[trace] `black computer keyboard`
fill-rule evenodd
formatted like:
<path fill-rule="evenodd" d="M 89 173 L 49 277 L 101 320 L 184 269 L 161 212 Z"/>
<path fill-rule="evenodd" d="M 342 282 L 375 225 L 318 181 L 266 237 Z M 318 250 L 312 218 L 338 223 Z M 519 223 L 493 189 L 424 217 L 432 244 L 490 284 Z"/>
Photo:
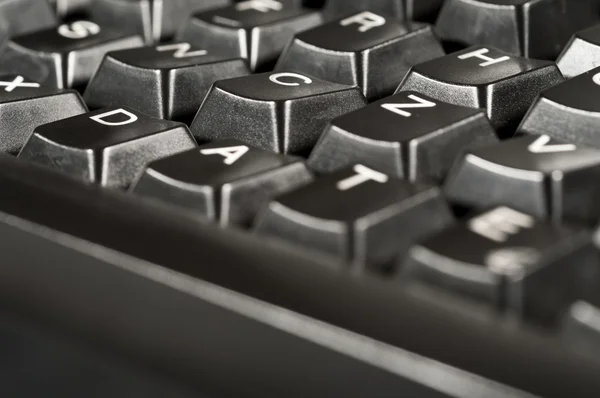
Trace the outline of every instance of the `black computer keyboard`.
<path fill-rule="evenodd" d="M 223 397 L 598 398 L 600 389 L 600 169 L 600 2 L 596 0 L 144 0 L 0 0 L 0 397 Z"/>

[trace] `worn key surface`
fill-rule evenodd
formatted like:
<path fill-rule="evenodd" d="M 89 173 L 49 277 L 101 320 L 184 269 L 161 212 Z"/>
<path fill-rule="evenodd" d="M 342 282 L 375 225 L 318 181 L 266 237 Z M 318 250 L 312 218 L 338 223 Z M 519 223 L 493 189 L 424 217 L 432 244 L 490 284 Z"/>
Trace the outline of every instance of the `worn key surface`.
<path fill-rule="evenodd" d="M 5 75 L 0 77 L 0 151 L 13 154 L 17 154 L 33 132 L 35 128 L 41 125 L 87 112 L 87 108 L 79 94 L 75 91 L 42 86 L 37 82 L 28 80 L 20 75 Z"/>
<path fill-rule="evenodd" d="M 507 207 L 497 207 L 473 217 L 413 246 L 401 266 L 401 276 L 443 288 L 489 303 L 500 311 L 510 315 L 545 324 L 555 324 L 566 307 L 589 281 L 588 275 L 599 273 L 598 254 L 591 240 L 591 234 L 583 228 L 553 225 Z"/>
<path fill-rule="evenodd" d="M 80 88 L 85 86 L 108 51 L 141 46 L 143 42 L 141 36 L 131 35 L 114 29 L 102 27 L 94 22 L 86 20 L 63 23 L 57 27 L 39 31 L 11 38 L 0 56 L 0 71 L 15 74 L 21 74 L 44 85 L 62 88 Z"/>
<path fill-rule="evenodd" d="M 600 176 L 600 150 L 592 148 L 580 147 L 570 143 L 553 139 L 547 135 L 530 135 L 504 141 L 498 144 L 471 151 L 459 162 L 454 167 L 449 174 L 444 188 L 449 199 L 466 206 L 482 209 L 499 205 L 506 205 L 541 218 L 547 218 L 557 222 L 567 220 L 580 222 L 586 224 L 594 224 L 600 216 L 600 190 L 596 183 Z"/>
<path fill-rule="evenodd" d="M 237 138 L 258 148 L 286 154 L 307 155 L 316 143 L 327 123 L 336 117 L 366 105 L 366 100 L 357 87 L 329 82 L 311 76 L 293 72 L 272 72 L 218 81 L 213 85 L 190 127 L 193 134 L 200 143 L 223 138 Z"/>
<path fill-rule="evenodd" d="M 315 10 L 303 9 L 289 2 L 274 0 L 250 0 L 226 7 L 211 10 L 193 15 L 186 23 L 177 35 L 177 40 L 190 42 L 206 50 L 220 52 L 229 56 L 242 57 L 248 60 L 250 69 L 254 72 L 258 72 L 271 70 L 286 45 L 295 33 L 317 26 L 322 22 L 321 14 Z"/>
<path fill-rule="evenodd" d="M 357 85 L 361 87 L 364 95 L 370 102 L 392 94 L 402 79 L 413 65 L 443 56 L 443 50 L 430 25 L 415 23 L 401 23 L 389 17 L 385 17 L 369 11 L 362 11 L 296 35 L 277 63 L 276 70 L 292 70 L 311 75 L 333 82 Z"/>
<path fill-rule="evenodd" d="M 437 32 L 442 39 L 465 46 L 476 45 L 492 46 L 508 52 L 534 58 L 555 59 L 573 33 L 600 20 L 600 4 L 595 0 L 566 1 L 562 0 L 446 0 L 436 23 Z"/>
<path fill-rule="evenodd" d="M 232 139 L 214 141 L 191 150 L 150 163 L 132 189 L 134 193 L 146 197 L 155 198 L 193 211 L 219 223 L 224 226 L 233 225 L 250 226 L 258 210 L 271 199 L 308 183 L 312 180 L 312 176 L 301 159 L 254 148 L 241 141 Z"/>
<path fill-rule="evenodd" d="M 19 158 L 45 165 L 63 172 L 83 181 L 97 183 L 105 187 L 116 188 L 127 188 L 149 162 L 189 149 L 195 148 L 196 144 L 185 124 L 153 118 L 129 108 L 116 108 L 112 107 L 38 126 L 19 154 Z"/>
<path fill-rule="evenodd" d="M 600 68 L 596 68 L 541 92 L 529 110 L 518 129 L 519 133 L 536 134 L 546 134 L 556 139 L 563 140 L 578 145 L 590 146 L 600 148 L 600 131 L 598 125 L 600 118 L 600 107 L 598 103 L 600 99 Z"/>
<path fill-rule="evenodd" d="M 191 123 L 209 89 L 215 81 L 219 80 L 247 75 L 250 73 L 245 60 L 225 56 L 196 47 L 185 41 L 156 46 L 111 52 L 105 57 L 86 89 L 84 96 L 87 104 L 93 109 L 114 106 L 128 106 L 155 117 Z"/>
<path fill-rule="evenodd" d="M 318 179 L 313 183 L 275 199 L 257 218 L 255 231 L 262 235 L 285 239 L 331 255 L 346 263 L 353 263 L 359 268 L 382 272 L 393 270 L 391 263 L 398 254 L 403 255 L 411 243 L 434 233 L 451 224 L 452 217 L 448 207 L 437 187 L 420 184 L 416 185 L 387 175 L 360 164 L 356 164 Z"/>
<path fill-rule="evenodd" d="M 467 49 L 447 55 L 444 57 L 413 66 L 396 91 L 416 91 L 436 99 L 458 105 L 485 109 L 487 115 L 501 138 L 512 136 L 531 104 L 540 92 L 564 80 L 558 68 L 554 62 L 519 57 L 487 46 L 474 46 Z"/>
<path fill-rule="evenodd" d="M 311 168 L 319 172 L 329 172 L 352 163 L 360 163 L 394 176 L 408 179 L 412 181 L 423 180 L 441 181 L 457 158 L 470 148 L 475 148 L 497 142 L 496 133 L 482 110 L 452 105 L 415 92 L 407 91 L 383 99 L 358 110 L 343 115 L 333 120 L 323 134 L 310 156 L 308 161 Z"/>

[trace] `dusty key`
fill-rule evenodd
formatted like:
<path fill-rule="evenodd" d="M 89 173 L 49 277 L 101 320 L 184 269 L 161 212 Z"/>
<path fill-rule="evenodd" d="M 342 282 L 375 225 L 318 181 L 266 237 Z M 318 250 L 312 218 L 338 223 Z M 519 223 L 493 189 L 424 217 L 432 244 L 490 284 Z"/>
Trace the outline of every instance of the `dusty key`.
<path fill-rule="evenodd" d="M 47 124 L 37 127 L 19 154 L 19 158 L 49 166 L 84 181 L 96 183 L 108 188 L 127 188 L 131 183 L 143 170 L 146 165 L 152 161 L 196 147 L 196 143 L 184 124 L 151 118 L 130 108 L 108 108 Z"/>
<path fill-rule="evenodd" d="M 311 75 L 333 82 L 360 86 L 366 98 L 371 101 L 391 95 L 408 71 L 413 65 L 443 56 L 444 52 L 430 25 L 418 23 L 401 23 L 391 18 L 376 14 L 370 11 L 361 11 L 296 35 L 277 63 L 276 70 L 292 70 Z"/>
<path fill-rule="evenodd" d="M 250 226 L 256 214 L 261 207 L 275 196 L 280 195 L 306 184 L 313 179 L 303 161 L 299 158 L 282 155 L 254 148 L 238 140 L 220 140 L 151 163 L 132 188 L 134 193 L 188 209 L 218 222 L 224 226 L 233 225 Z"/>
<path fill-rule="evenodd" d="M 600 66 L 600 25 L 596 25 L 587 29 L 575 33 L 556 61 L 559 68 L 566 78 L 571 78 Z"/>
<path fill-rule="evenodd" d="M 105 57 L 86 90 L 84 96 L 87 104 L 93 109 L 114 106 L 128 106 L 155 117 L 191 123 L 196 113 L 212 84 L 218 80 L 246 75 L 250 73 L 245 60 L 224 56 L 195 47 L 185 41 L 155 46 L 111 52 Z"/>
<path fill-rule="evenodd" d="M 313 183 L 278 198 L 269 204 L 257 218 L 256 232 L 262 235 L 286 239 L 293 243 L 305 246 L 337 258 L 344 263 L 352 263 L 359 268 L 364 268 L 377 272 L 388 272 L 394 269 L 391 263 L 398 254 L 403 254 L 412 243 L 444 228 L 452 223 L 452 216 L 438 188 L 421 184 L 414 184 L 387 175 L 360 164 L 356 164 L 318 179 Z"/>
<path fill-rule="evenodd" d="M 527 113 L 518 129 L 520 133 L 540 135 L 545 134 L 557 139 L 569 142 L 578 145 L 585 145 L 600 148 L 600 68 L 596 68 L 590 71 L 541 92 Z"/>
<path fill-rule="evenodd" d="M 57 89 L 43 86 L 37 82 L 31 81 L 20 75 L 5 75 L 0 77 L 0 151 L 17 154 L 37 126 L 88 112 L 86 106 L 78 93 L 72 90 Z"/>
<path fill-rule="evenodd" d="M 314 146 L 326 125 L 334 118 L 362 107 L 367 103 L 357 87 L 328 82 L 314 77 L 293 72 L 273 72 L 253 75 L 219 81 L 214 84 L 199 110 L 190 128 L 199 143 L 226 138 L 235 138 L 241 140 L 258 148 L 286 154 L 307 155 Z"/>
<path fill-rule="evenodd" d="M 568 41 L 572 34 L 597 22 L 600 18 L 600 3 L 596 0 L 579 0 L 575 1 L 555 0 L 446 0 L 436 23 L 437 32 L 443 40 L 453 42 L 463 46 L 478 45 L 492 46 L 507 52 L 528 57 L 554 60 Z"/>
<path fill-rule="evenodd" d="M 449 199 L 466 206 L 484 209 L 498 205 L 506 205 L 540 218 L 548 218 L 557 222 L 568 220 L 589 224 L 595 223 L 600 216 L 600 188 L 596 182 L 600 177 L 600 150 L 577 146 L 567 142 L 555 140 L 546 135 L 538 136 L 529 135 L 504 141 L 498 144 L 472 151 L 456 164 L 448 176 L 444 189 Z"/>
<path fill-rule="evenodd" d="M 529 107 L 541 91 L 564 80 L 555 63 L 548 61 L 529 59 L 513 55 L 490 47 L 475 46 L 446 56 L 414 66 L 400 85 L 397 91 L 416 91 L 436 99 L 458 105 L 485 109 L 487 115 L 501 138 L 512 136 Z"/>
<path fill-rule="evenodd" d="M 309 29 L 321 24 L 322 20 L 321 14 L 314 10 L 304 9 L 286 1 L 270 0 L 250 0 L 229 6 L 194 14 L 187 22 L 177 35 L 177 40 L 189 42 L 205 50 L 219 52 L 225 55 L 248 59 L 249 65 L 252 71 L 266 71 L 271 70 L 286 45 L 295 33 Z"/>
<path fill-rule="evenodd" d="M 531 216 L 508 207 L 497 207 L 453 226 L 440 233 L 413 246 L 403 263 L 399 277 L 439 287 L 488 304 L 500 312 L 514 317 L 548 325 L 557 323 L 562 312 L 575 296 L 582 283 L 582 277 L 598 266 L 598 255 L 591 241 L 590 232 L 578 227 L 559 226 L 537 220 Z"/>
<path fill-rule="evenodd" d="M 482 110 L 452 105 L 415 92 L 408 91 L 396 94 L 334 119 L 329 125 L 309 157 L 309 166 L 319 172 L 329 172 L 354 163 L 360 163 L 397 177 L 412 180 L 442 180 L 452 165 L 465 151 L 498 142 L 493 128 Z"/>
<path fill-rule="evenodd" d="M 94 22 L 83 20 L 63 24 L 57 27 L 11 38 L 0 56 L 0 71 L 13 74 L 21 74 L 44 85 L 61 88 L 81 88 L 85 86 L 100 63 L 105 54 L 109 51 L 141 46 L 143 42 L 140 36 L 126 34 L 114 29 L 102 27 Z"/>

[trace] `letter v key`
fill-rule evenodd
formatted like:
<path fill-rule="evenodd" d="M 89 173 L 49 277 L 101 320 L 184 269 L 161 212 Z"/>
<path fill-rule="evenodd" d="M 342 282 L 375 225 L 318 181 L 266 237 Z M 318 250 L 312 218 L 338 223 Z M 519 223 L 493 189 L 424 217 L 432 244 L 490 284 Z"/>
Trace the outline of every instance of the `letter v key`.
<path fill-rule="evenodd" d="M 528 147 L 529 152 L 534 153 L 552 153 L 573 151 L 577 149 L 576 145 L 570 144 L 546 145 L 550 142 L 551 138 L 546 135 L 542 135 Z"/>

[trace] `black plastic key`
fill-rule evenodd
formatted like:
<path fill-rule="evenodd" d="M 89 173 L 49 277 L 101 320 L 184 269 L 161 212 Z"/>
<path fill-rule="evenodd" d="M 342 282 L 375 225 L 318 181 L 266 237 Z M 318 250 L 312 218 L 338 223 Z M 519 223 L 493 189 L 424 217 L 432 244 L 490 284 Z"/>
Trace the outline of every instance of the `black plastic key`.
<path fill-rule="evenodd" d="M 444 0 L 327 0 L 324 12 L 328 18 L 337 18 L 357 12 L 367 10 L 385 15 L 395 19 L 409 21 L 409 20 L 434 21 L 437 14 Z"/>
<path fill-rule="evenodd" d="M 541 218 L 549 218 L 558 222 L 565 219 L 588 223 L 592 223 L 600 217 L 600 189 L 596 183 L 600 178 L 600 150 L 590 148 L 578 147 L 572 144 L 554 140 L 545 134 L 541 136 L 527 136 L 511 139 L 495 145 L 473 151 L 454 167 L 448 176 L 445 186 L 446 193 L 450 199 L 464 205 L 483 209 L 498 205 L 506 205 Z"/>
<path fill-rule="evenodd" d="M 442 180 L 454 162 L 465 150 L 493 143 L 498 141 L 489 121 L 482 110 L 448 104 L 415 92 L 401 92 L 356 111 L 341 116 L 333 120 L 325 131 L 309 157 L 309 166 L 319 172 L 329 172 L 352 163 L 360 163 L 397 177 L 414 181 L 431 179 Z"/>
<path fill-rule="evenodd" d="M 321 14 L 313 10 L 303 9 L 285 1 L 271 0 L 250 0 L 227 7 L 212 10 L 196 14 L 188 20 L 185 26 L 177 35 L 177 40 L 190 42 L 199 47 L 211 51 L 219 52 L 225 55 L 246 58 L 252 71 L 265 71 L 271 69 L 286 45 L 295 33 L 317 26 L 322 22 Z"/>
<path fill-rule="evenodd" d="M 72 90 L 66 90 L 44 87 L 36 82 L 29 81 L 20 75 L 5 75 L 0 77 L 0 151 L 15 154 L 19 151 L 37 126 L 88 112 L 86 106 L 77 92 Z"/>
<path fill-rule="evenodd" d="M 307 155 L 317 141 L 327 123 L 336 117 L 364 106 L 366 101 L 358 88 L 325 81 L 313 77 L 291 72 L 278 72 L 259 74 L 219 81 L 214 84 L 198 112 L 191 126 L 191 131 L 199 142 L 225 138 L 237 138 L 256 147 L 281 153 Z"/>
<path fill-rule="evenodd" d="M 57 25 L 57 18 L 48 1 L 32 0 L 0 0 L 0 16 L 1 30 L 7 32 L 12 36 L 25 34 L 40 30 L 48 29 Z"/>
<path fill-rule="evenodd" d="M 518 132 L 539 135 L 546 134 L 556 139 L 566 141 L 578 145 L 586 145 L 600 148 L 600 67 L 599 67 L 557 85 L 542 92 L 532 105 L 518 129 Z"/>
<path fill-rule="evenodd" d="M 583 277 L 598 267 L 598 257 L 588 231 L 574 227 L 558 226 L 542 221 L 537 221 L 531 216 L 507 207 L 498 207 L 450 228 L 412 247 L 403 265 L 401 276 L 410 280 L 435 285 L 490 304 L 500 311 L 510 315 L 547 325 L 556 323 L 561 313 L 583 286 Z"/>
<path fill-rule="evenodd" d="M 12 38 L 0 54 L 0 70 L 6 73 L 21 74 L 46 86 L 63 88 L 68 87 L 82 88 L 86 84 L 100 63 L 106 52 L 115 50 L 141 46 L 143 42 L 141 37 L 102 27 L 92 21 L 78 21 L 63 24 L 58 27 L 40 31 Z"/>
<path fill-rule="evenodd" d="M 556 62 L 563 75 L 567 78 L 571 78 L 600 66 L 600 25 L 596 25 L 576 33 L 565 47 L 563 51 L 558 58 Z"/>
<path fill-rule="evenodd" d="M 109 26 L 142 36 L 148 44 L 171 39 L 191 14 L 212 8 L 225 6 L 230 4 L 230 0 L 93 0 L 89 12 L 92 19 L 103 25 Z"/>
<path fill-rule="evenodd" d="M 287 192 L 311 181 L 312 176 L 301 159 L 277 154 L 253 148 L 237 140 L 221 140 L 151 163 L 132 188 L 134 193 L 157 199 L 189 209 L 212 220 L 217 220 L 222 226 L 235 225 L 250 226 L 258 210 L 273 197 Z"/>
<path fill-rule="evenodd" d="M 396 256 L 405 252 L 411 244 L 448 226 L 452 221 L 452 216 L 437 187 L 416 185 L 387 175 L 362 165 L 358 164 L 321 178 L 310 184 L 276 199 L 257 217 L 256 232 L 262 235 L 286 239 L 336 257 L 341 261 L 378 272 L 389 271 Z"/>
<path fill-rule="evenodd" d="M 413 65 L 443 56 L 445 53 L 429 25 L 414 23 L 404 24 L 387 17 L 380 16 L 369 11 L 363 11 L 298 34 L 284 52 L 277 63 L 276 70 L 292 70 L 311 75 L 333 82 L 360 86 L 367 99 L 372 101 L 392 94 L 402 79 Z"/>
<path fill-rule="evenodd" d="M 574 32 L 590 25 L 600 19 L 600 5 L 597 0 L 579 0 L 575 1 L 561 0 L 446 0 L 437 20 L 437 31 L 443 40 L 457 43 L 466 46 L 478 44 L 495 47 L 508 52 L 534 58 L 555 59 Z"/>
<path fill-rule="evenodd" d="M 561 74 L 554 62 L 522 58 L 490 47 L 475 46 L 437 59 L 414 66 L 400 85 L 397 91 L 416 91 L 436 99 L 458 105 L 485 109 L 488 116 L 501 138 L 513 135 L 515 130 L 531 104 L 540 92 L 564 80 Z"/>
<path fill-rule="evenodd" d="M 47 124 L 37 127 L 19 154 L 19 158 L 46 165 L 85 181 L 97 183 L 105 187 L 114 188 L 126 188 L 142 172 L 145 165 L 152 161 L 196 147 L 195 142 L 186 126 L 180 123 L 151 118 L 143 114 L 128 108 L 109 108 Z"/>
<path fill-rule="evenodd" d="M 221 56 L 193 46 L 185 42 L 179 42 L 156 46 L 112 52 L 107 55 L 87 87 L 84 96 L 87 104 L 93 109 L 112 106 L 128 106 L 155 117 L 190 123 L 213 83 L 218 80 L 246 75 L 250 73 L 245 60 Z"/>

